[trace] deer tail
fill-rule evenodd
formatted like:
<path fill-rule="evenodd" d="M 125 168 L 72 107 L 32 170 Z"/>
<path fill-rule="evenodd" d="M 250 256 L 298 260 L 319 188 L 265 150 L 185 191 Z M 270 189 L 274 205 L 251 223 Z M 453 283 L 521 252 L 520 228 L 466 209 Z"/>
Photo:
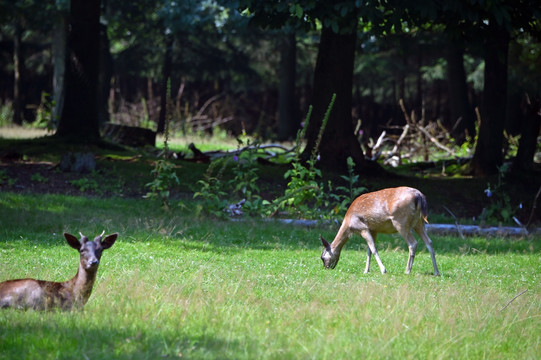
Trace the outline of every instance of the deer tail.
<path fill-rule="evenodd" d="M 426 197 L 420 192 L 416 194 L 415 199 L 415 204 L 418 209 L 420 209 L 422 217 L 425 222 L 428 223 L 427 214 L 428 216 L 428 205 L 426 199 Z"/>

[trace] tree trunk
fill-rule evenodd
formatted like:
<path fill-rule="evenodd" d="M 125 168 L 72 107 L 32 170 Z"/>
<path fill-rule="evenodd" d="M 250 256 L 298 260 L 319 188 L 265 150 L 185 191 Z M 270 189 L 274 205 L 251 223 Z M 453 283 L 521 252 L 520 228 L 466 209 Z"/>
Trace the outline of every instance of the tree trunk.
<path fill-rule="evenodd" d="M 97 90 L 99 71 L 99 32 L 100 0 L 71 0 L 66 60 L 65 92 L 65 101 L 56 136 L 72 138 L 85 142 L 96 142 L 100 139 L 98 120 L 98 111 Z"/>
<path fill-rule="evenodd" d="M 347 158 L 351 156 L 356 164 L 359 170 L 366 170 L 372 163 L 365 160 L 358 140 L 354 133 L 352 118 L 352 84 L 356 35 L 356 31 L 346 34 L 338 34 L 328 27 L 323 27 L 318 52 L 315 70 L 312 101 L 313 107 L 312 115 L 307 130 L 307 146 L 302 155 L 302 159 L 308 159 L 315 145 L 322 121 L 333 94 L 336 93 L 336 100 L 328 121 L 319 149 L 320 157 L 319 166 L 327 169 L 343 171 L 347 168 Z"/>
<path fill-rule="evenodd" d="M 290 32 L 283 37 L 281 47 L 280 74 L 279 99 L 278 140 L 286 140 L 294 138 L 299 125 L 298 110 L 295 93 L 296 75 L 296 37 L 294 32 Z"/>
<path fill-rule="evenodd" d="M 507 64 L 509 41 L 509 32 L 503 27 L 498 25 L 492 18 L 489 23 L 487 38 L 485 45 L 485 60 L 484 83 L 483 100 L 481 110 L 481 123 L 479 129 L 479 136 L 471 166 L 472 173 L 477 176 L 482 176 L 494 174 L 498 172 L 498 167 L 502 165 L 503 157 L 502 153 L 503 135 L 506 115 L 507 89 Z"/>
<path fill-rule="evenodd" d="M 468 91 L 466 79 L 466 74 L 463 61 L 463 55 L 464 49 L 462 44 L 457 44 L 451 40 L 448 45 L 446 53 L 447 67 L 447 79 L 451 118 L 452 135 L 460 144 L 464 141 L 467 135 L 475 137 L 475 123 L 476 117 L 468 98 Z"/>
<path fill-rule="evenodd" d="M 23 111 L 25 106 L 23 85 L 24 69 L 24 59 L 22 53 L 22 36 L 21 21 L 18 17 L 14 22 L 14 30 L 13 53 L 14 70 L 13 107 L 14 114 L 13 119 L 14 124 L 18 125 L 22 125 L 23 121 Z"/>
<path fill-rule="evenodd" d="M 167 96 L 169 95 L 167 92 L 168 86 L 168 82 L 171 76 L 172 64 L 172 55 L 173 37 L 170 35 L 165 35 L 165 48 L 164 61 L 162 71 L 162 85 L 160 91 L 160 110 L 158 122 L 157 127 L 157 133 L 163 134 L 165 128 L 165 124 L 167 113 Z"/>
<path fill-rule="evenodd" d="M 54 24 L 52 44 L 53 60 L 53 96 L 54 106 L 52 114 L 52 127 L 57 128 L 59 119 L 61 115 L 64 103 L 65 89 L 65 83 L 66 49 L 66 19 L 64 15 L 59 15 L 58 19 Z"/>
<path fill-rule="evenodd" d="M 107 33 L 107 29 L 105 25 L 100 25 L 100 71 L 99 73 L 97 90 L 98 94 L 98 121 L 99 127 L 101 127 L 110 120 L 109 111 L 109 96 L 111 84 L 113 61 L 110 51 L 110 44 Z"/>
<path fill-rule="evenodd" d="M 515 160 L 513 164 L 513 169 L 520 171 L 527 171 L 533 169 L 535 150 L 536 152 L 537 140 L 541 125 L 541 103 L 539 99 L 535 99 L 532 101 L 528 100 L 526 106 L 526 115 L 523 121 L 519 146 Z"/>
<path fill-rule="evenodd" d="M 422 118 L 425 110 L 424 105 L 423 83 L 422 74 L 423 56 L 422 49 L 420 45 L 418 45 L 416 51 L 417 51 L 416 82 L 416 92 L 415 109 L 417 109 L 419 115 L 419 119 L 423 121 L 427 119 Z"/>

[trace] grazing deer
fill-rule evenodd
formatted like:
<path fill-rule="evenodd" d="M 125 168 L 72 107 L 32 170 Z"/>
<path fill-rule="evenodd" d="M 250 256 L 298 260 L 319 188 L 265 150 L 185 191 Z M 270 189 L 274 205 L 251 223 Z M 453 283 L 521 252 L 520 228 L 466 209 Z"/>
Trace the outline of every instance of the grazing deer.
<path fill-rule="evenodd" d="M 409 257 L 406 269 L 406 275 L 411 272 L 417 246 L 417 242 L 411 231 L 412 229 L 421 237 L 430 253 L 434 269 L 434 275 L 440 276 L 431 239 L 427 235 L 424 224 L 427 219 L 427 204 L 425 196 L 418 190 L 410 187 L 398 187 L 396 188 L 389 188 L 361 195 L 353 201 L 346 214 L 343 222 L 335 238 L 331 244 L 321 237 L 324 248 L 321 258 L 326 268 L 333 268 L 337 265 L 342 248 L 347 242 L 352 234 L 356 233 L 365 239 L 368 245 L 366 266 L 364 273 L 368 273 L 370 269 L 371 254 L 374 255 L 382 273 L 386 273 L 386 269 L 381 261 L 375 246 L 375 241 L 378 233 L 384 233 L 388 234 L 398 232 L 407 242 L 409 249 Z"/>
<path fill-rule="evenodd" d="M 104 232 L 92 241 L 82 234 L 80 241 L 73 235 L 64 232 L 64 237 L 69 245 L 80 252 L 80 261 L 78 271 L 72 279 L 64 282 L 56 282 L 31 279 L 24 279 L 10 280 L 0 283 L 0 308 L 10 307 L 20 309 L 30 309 L 41 310 L 56 309 L 69 310 L 73 308 L 82 309 L 90 297 L 103 250 L 110 248 L 115 243 L 118 233 L 106 236 L 102 241 Z"/>

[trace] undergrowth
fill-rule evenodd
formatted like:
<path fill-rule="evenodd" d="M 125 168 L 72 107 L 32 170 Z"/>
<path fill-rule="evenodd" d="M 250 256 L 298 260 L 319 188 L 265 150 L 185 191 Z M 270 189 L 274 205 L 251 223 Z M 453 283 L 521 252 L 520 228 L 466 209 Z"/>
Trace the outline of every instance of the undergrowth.
<path fill-rule="evenodd" d="M 311 118 L 312 107 L 310 107 L 302 128 L 298 131 L 295 144 L 295 154 L 290 163 L 290 169 L 284 173 L 284 177 L 287 181 L 287 186 L 283 194 L 270 201 L 262 199 L 257 183 L 258 177 L 256 146 L 249 147 L 251 142 L 238 139 L 239 147 L 246 145 L 247 151 L 238 152 L 234 157 L 223 157 L 212 161 L 202 179 L 198 181 L 199 189 L 194 195 L 194 199 L 200 199 L 200 203 L 195 213 L 199 215 L 211 215 L 219 217 L 230 215 L 226 209 L 239 200 L 243 198 L 243 210 L 251 215 L 269 217 L 285 214 L 295 217 L 324 220 L 329 220 L 344 215 L 348 205 L 357 196 L 366 191 L 365 187 L 358 186 L 359 177 L 353 173 L 355 165 L 352 159 L 348 159 L 348 175 L 342 175 L 343 180 L 348 183 L 348 187 L 340 186 L 333 188 L 331 181 L 326 186 L 322 181 L 322 172 L 317 166 L 319 155 L 319 146 L 337 95 L 333 94 L 320 128 L 315 145 L 308 160 L 304 161 L 301 158 L 302 141 Z M 229 180 L 224 179 L 226 168 L 230 168 L 233 175 Z"/>

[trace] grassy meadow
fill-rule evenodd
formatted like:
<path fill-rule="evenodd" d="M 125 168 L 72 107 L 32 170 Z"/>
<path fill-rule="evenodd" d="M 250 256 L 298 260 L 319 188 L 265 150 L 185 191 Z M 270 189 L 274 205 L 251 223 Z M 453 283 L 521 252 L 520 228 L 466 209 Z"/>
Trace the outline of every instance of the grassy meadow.
<path fill-rule="evenodd" d="M 257 220 L 248 220 L 240 222 L 194 219 L 187 209 L 164 212 L 157 203 L 148 200 L 72 197 L 61 195 L 27 195 L 1 193 L 0 200 L 0 280 L 25 277 L 62 281 L 74 276 L 78 265 L 78 254 L 65 243 L 61 232 L 82 233 L 92 237 L 104 230 L 108 233 L 119 232 L 120 236 L 112 248 L 104 252 L 92 296 L 82 312 L 40 312 L 5 309 L 0 312 L 0 359 L 149 359 L 172 358 L 201 359 L 370 359 L 397 358 L 420 359 L 535 359 L 541 354 L 541 238 L 466 238 L 432 235 L 442 277 L 433 277 L 430 256 L 422 243 L 411 275 L 403 275 L 407 259 L 407 246 L 399 236 L 379 236 L 378 249 L 389 274 L 381 275 L 374 260 L 371 274 L 363 274 L 366 244 L 359 238 L 353 238 L 343 251 L 336 270 L 324 270 L 321 265 L 319 235 L 333 239 L 337 227 L 304 228 Z"/>

